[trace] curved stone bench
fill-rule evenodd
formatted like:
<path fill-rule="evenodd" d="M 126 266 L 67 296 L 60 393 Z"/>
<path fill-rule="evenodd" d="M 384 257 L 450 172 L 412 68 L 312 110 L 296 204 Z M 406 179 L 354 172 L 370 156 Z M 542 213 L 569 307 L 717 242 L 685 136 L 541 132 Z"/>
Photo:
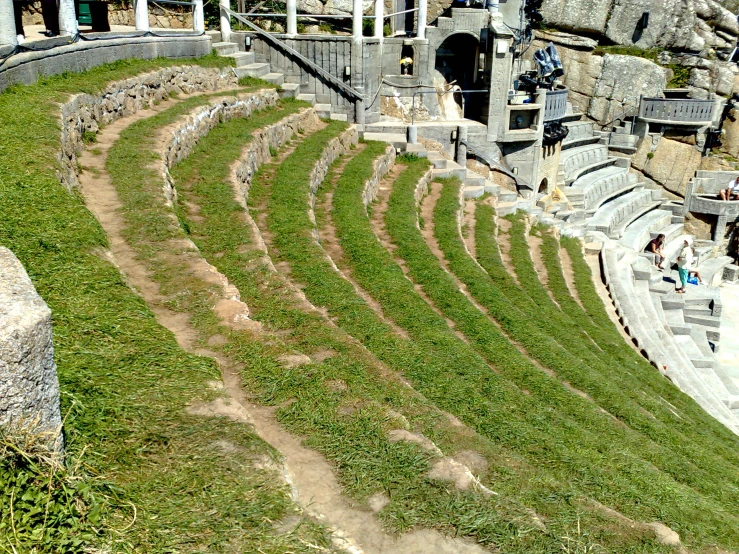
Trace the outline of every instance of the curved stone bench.
<path fill-rule="evenodd" d="M 569 132 L 566 138 L 566 142 L 579 140 L 585 138 L 589 138 L 593 137 L 593 123 L 588 121 L 576 121 L 572 122 L 567 122 L 563 125 L 568 128 Z"/>
<path fill-rule="evenodd" d="M 639 185 L 637 177 L 625 168 L 613 166 L 609 166 L 583 176 L 574 181 L 567 193 L 568 199 L 573 203 L 573 207 L 581 208 L 593 213 L 605 203 L 610 200 L 634 189 Z"/>
<path fill-rule="evenodd" d="M 614 229 L 614 234 L 621 234 L 620 244 L 639 252 L 643 250 L 651 239 L 652 233 L 658 233 L 671 224 L 672 213 L 666 210 L 654 209 L 653 202 L 651 208 L 649 203 L 642 210 L 649 210 L 638 217 L 632 217 L 640 213 L 631 214 L 631 223 L 625 223 L 623 227 L 620 225 Z"/>
<path fill-rule="evenodd" d="M 560 157 L 560 169 L 564 176 L 565 183 L 569 184 L 585 173 L 583 170 L 590 169 L 589 173 L 600 167 L 608 161 L 608 154 L 606 145 L 596 144 L 582 146 L 563 151 Z"/>
<path fill-rule="evenodd" d="M 614 199 L 600 207 L 594 214 L 588 223 L 588 229 L 602 232 L 610 236 L 617 232 L 620 226 L 624 226 L 635 219 L 642 210 L 646 208 L 653 209 L 655 204 L 651 190 L 637 190 Z"/>

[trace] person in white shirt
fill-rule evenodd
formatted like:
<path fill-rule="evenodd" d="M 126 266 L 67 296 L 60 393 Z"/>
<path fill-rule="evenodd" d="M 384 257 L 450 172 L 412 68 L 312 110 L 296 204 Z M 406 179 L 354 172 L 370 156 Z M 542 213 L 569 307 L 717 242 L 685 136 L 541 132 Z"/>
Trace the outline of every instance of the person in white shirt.
<path fill-rule="evenodd" d="M 719 196 L 722 200 L 726 201 L 731 200 L 739 200 L 739 176 L 735 179 L 730 180 L 727 188 L 723 189 L 719 192 Z"/>
<path fill-rule="evenodd" d="M 676 289 L 676 292 L 681 294 L 686 292 L 686 286 L 693 260 L 692 238 L 688 238 L 683 241 L 685 242 L 677 260 L 678 264 L 678 272 L 681 286 Z"/>

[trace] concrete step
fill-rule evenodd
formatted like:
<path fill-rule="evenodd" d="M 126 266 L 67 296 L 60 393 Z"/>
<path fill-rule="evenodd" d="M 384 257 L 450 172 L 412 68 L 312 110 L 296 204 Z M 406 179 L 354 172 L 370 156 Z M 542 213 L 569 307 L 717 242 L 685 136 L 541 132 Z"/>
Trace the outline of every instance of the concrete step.
<path fill-rule="evenodd" d="M 512 191 L 507 189 L 501 189 L 498 198 L 500 202 L 516 202 L 518 198 L 518 194 L 516 191 Z"/>
<path fill-rule="evenodd" d="M 330 115 L 330 119 L 333 120 L 339 121 L 348 122 L 348 116 L 347 114 L 337 113 L 331 113 Z"/>
<path fill-rule="evenodd" d="M 481 197 L 485 193 L 484 186 L 475 185 L 469 186 L 465 184 L 463 191 L 464 198 L 471 199 L 477 198 Z"/>
<path fill-rule="evenodd" d="M 284 75 L 281 73 L 271 73 L 271 72 L 262 77 L 263 81 L 264 80 L 279 86 L 282 86 L 284 82 Z"/>
<path fill-rule="evenodd" d="M 514 214 L 517 212 L 518 206 L 516 201 L 511 202 L 503 201 L 499 200 L 496 206 L 496 212 L 499 217 L 503 217 L 507 215 Z"/>
<path fill-rule="evenodd" d="M 384 133 L 364 132 L 364 139 L 390 143 L 396 148 L 403 150 L 405 150 L 407 146 L 406 134 L 394 133 Z"/>
<path fill-rule="evenodd" d="M 695 315 L 686 310 L 684 313 L 684 319 L 686 323 L 690 323 L 703 326 L 703 327 L 720 328 L 720 318 L 711 316 Z"/>
<path fill-rule="evenodd" d="M 720 256 L 715 258 L 711 258 L 700 264 L 697 268 L 705 282 L 711 286 L 716 286 L 720 285 L 723 279 L 724 269 L 728 266 L 733 263 L 733 258 L 726 256 Z"/>
<path fill-rule="evenodd" d="M 267 63 L 255 63 L 244 66 L 235 68 L 234 70 L 239 78 L 246 77 L 259 78 L 263 78 L 270 73 L 270 65 Z"/>
<path fill-rule="evenodd" d="M 316 101 L 315 94 L 305 93 L 301 93 L 296 96 L 296 99 L 310 103 L 311 105 L 315 105 Z"/>
<path fill-rule="evenodd" d="M 673 335 L 691 335 L 691 326 L 685 322 L 682 310 L 676 310 L 664 309 L 663 311 L 667 322 Z"/>
<path fill-rule="evenodd" d="M 314 106 L 314 108 L 319 117 L 326 119 L 330 119 L 332 109 L 331 104 L 317 103 Z"/>
<path fill-rule="evenodd" d="M 296 83 L 284 83 L 281 87 L 282 90 L 280 94 L 282 98 L 293 97 L 297 97 L 300 85 Z"/>
<path fill-rule="evenodd" d="M 414 154 L 420 158 L 427 158 L 428 152 L 424 146 L 419 143 L 408 143 L 406 147 L 406 153 L 410 154 Z"/>
<path fill-rule="evenodd" d="M 485 192 L 497 197 L 500 195 L 501 190 L 501 186 L 493 183 L 490 181 L 486 181 L 485 186 Z"/>
<path fill-rule="evenodd" d="M 233 42 L 218 42 L 212 44 L 212 48 L 217 54 L 221 56 L 225 56 L 229 54 L 234 54 L 238 52 L 238 44 Z"/>
<path fill-rule="evenodd" d="M 238 52 L 234 53 L 225 55 L 225 57 L 230 57 L 234 59 L 237 67 L 241 67 L 255 63 L 255 56 L 254 52 Z"/>
<path fill-rule="evenodd" d="M 220 31 L 207 31 L 206 30 L 205 35 L 211 38 L 211 43 L 213 44 L 218 43 L 222 41 L 222 36 Z"/>

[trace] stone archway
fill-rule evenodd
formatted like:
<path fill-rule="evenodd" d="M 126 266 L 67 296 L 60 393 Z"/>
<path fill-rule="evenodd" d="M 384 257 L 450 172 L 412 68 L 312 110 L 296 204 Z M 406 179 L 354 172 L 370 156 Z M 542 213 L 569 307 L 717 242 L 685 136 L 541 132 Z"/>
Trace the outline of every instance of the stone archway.
<path fill-rule="evenodd" d="M 460 32 L 449 35 L 435 51 L 434 84 L 437 89 L 455 86 L 462 90 L 474 89 L 478 78 L 479 40 L 475 35 L 467 32 Z M 474 94 L 454 93 L 453 98 L 458 107 L 458 112 L 466 118 L 478 119 L 484 95 Z M 448 99 L 440 99 L 440 103 L 445 102 L 447 106 L 447 111 L 451 111 L 452 106 Z"/>

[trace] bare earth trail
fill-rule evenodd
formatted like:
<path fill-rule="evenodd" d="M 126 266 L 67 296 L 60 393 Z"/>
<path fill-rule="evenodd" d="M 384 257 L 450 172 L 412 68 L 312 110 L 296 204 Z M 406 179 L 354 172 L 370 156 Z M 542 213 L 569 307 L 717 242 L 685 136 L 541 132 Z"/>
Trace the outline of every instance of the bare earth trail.
<path fill-rule="evenodd" d="M 116 121 L 102 130 L 94 147 L 96 155 L 88 148 L 80 157 L 80 164 L 86 169 L 80 176 L 80 189 L 85 198 L 87 207 L 97 218 L 108 235 L 113 260 L 132 288 L 141 295 L 155 315 L 158 322 L 174 334 L 178 343 L 184 350 L 215 359 L 221 368 L 225 396 L 205 405 L 191 407 L 191 413 L 206 416 L 224 416 L 253 426 L 258 435 L 277 449 L 284 457 L 285 469 L 295 497 L 305 511 L 335 529 L 336 547 L 353 554 L 380 554 L 387 553 L 410 554 L 481 554 L 487 552 L 476 544 L 463 540 L 446 537 L 433 530 L 419 530 L 397 537 L 387 534 L 369 507 L 357 506 L 344 496 L 331 466 L 322 455 L 301 445 L 301 438 L 287 432 L 274 418 L 275 408 L 268 408 L 248 402 L 240 377 L 241 366 L 219 353 L 196 346 L 201 337 L 190 321 L 189 314 L 175 312 L 164 306 L 166 298 L 160 294 L 159 286 L 150 275 L 144 263 L 137 259 L 136 252 L 122 237 L 127 224 L 120 210 L 122 204 L 105 170 L 105 164 L 110 148 L 126 128 L 136 121 L 152 116 L 177 103 L 169 100 L 159 106 Z M 192 263 L 197 251 L 194 246 L 182 262 L 191 265 L 194 274 L 199 274 L 202 267 Z M 179 239 L 180 249 L 184 239 Z"/>

